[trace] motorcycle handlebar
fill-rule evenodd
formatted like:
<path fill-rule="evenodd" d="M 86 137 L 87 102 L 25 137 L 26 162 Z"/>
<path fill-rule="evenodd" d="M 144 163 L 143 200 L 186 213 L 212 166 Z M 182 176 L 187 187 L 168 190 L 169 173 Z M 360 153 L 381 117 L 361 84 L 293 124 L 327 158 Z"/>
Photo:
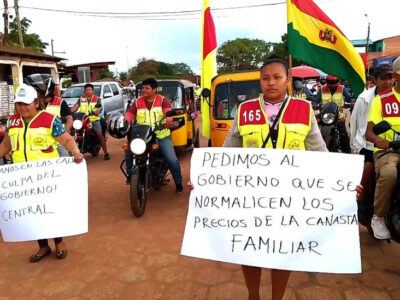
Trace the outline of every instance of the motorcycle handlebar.
<path fill-rule="evenodd" d="M 398 151 L 400 148 L 400 141 L 394 141 L 389 143 L 390 148 L 394 150 L 394 151 Z"/>

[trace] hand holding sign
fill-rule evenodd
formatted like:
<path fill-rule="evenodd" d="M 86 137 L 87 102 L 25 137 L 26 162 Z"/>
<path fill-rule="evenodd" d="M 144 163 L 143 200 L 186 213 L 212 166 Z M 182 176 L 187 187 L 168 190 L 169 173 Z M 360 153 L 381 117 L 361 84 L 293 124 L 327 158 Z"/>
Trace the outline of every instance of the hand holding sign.
<path fill-rule="evenodd" d="M 43 239 L 87 233 L 88 227 L 88 187 L 86 163 L 75 164 L 73 157 L 62 157 L 49 160 L 42 160 L 17 164 L 0 166 L 0 227 L 4 241 L 22 241 Z"/>

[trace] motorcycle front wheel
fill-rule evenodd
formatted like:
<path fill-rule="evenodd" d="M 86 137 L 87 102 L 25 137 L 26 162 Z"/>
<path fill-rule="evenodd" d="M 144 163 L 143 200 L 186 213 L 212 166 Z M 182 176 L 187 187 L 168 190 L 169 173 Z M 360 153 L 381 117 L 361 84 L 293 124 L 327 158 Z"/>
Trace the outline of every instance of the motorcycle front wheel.
<path fill-rule="evenodd" d="M 136 217 L 140 217 L 144 214 L 146 206 L 147 198 L 147 194 L 145 182 L 145 176 L 143 179 L 139 178 L 139 174 L 132 174 L 131 176 L 130 187 L 130 203 L 132 212 Z"/>
<path fill-rule="evenodd" d="M 323 139 L 325 142 L 327 148 L 329 152 L 338 152 L 338 145 L 335 138 L 331 135 L 326 135 L 328 136 L 324 136 Z"/>

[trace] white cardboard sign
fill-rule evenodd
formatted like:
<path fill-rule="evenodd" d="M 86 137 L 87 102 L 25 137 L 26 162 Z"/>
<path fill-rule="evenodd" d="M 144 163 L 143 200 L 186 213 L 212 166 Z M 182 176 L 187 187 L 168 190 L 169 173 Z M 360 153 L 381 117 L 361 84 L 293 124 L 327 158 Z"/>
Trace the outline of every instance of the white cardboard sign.
<path fill-rule="evenodd" d="M 88 188 L 87 169 L 85 160 L 79 164 L 74 163 L 73 157 L 62 157 L 53 159 L 0 166 L 0 228 L 4 242 L 12 242 L 34 240 L 67 236 L 80 234 L 88 232 Z"/>
<path fill-rule="evenodd" d="M 363 167 L 363 156 L 323 152 L 243 148 L 200 148 L 194 150 L 191 161 L 191 181 L 194 186 L 190 196 L 189 207 L 181 255 L 232 263 L 288 270 L 336 273 L 361 273 L 361 265 L 358 220 L 355 188 L 360 183 Z"/>

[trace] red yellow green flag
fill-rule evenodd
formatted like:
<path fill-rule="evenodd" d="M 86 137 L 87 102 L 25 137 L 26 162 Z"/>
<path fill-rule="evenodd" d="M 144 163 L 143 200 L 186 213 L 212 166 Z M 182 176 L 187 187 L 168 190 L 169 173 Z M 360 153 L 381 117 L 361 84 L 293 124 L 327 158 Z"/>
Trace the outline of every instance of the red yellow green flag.
<path fill-rule="evenodd" d="M 210 89 L 211 87 L 211 81 L 213 77 L 217 74 L 216 51 L 217 44 L 216 37 L 215 28 L 213 20 L 210 9 L 209 0 L 204 0 L 202 26 L 201 56 L 201 89 L 207 88 Z M 209 99 L 202 98 L 201 103 L 202 125 L 202 135 L 206 137 L 206 138 L 210 138 L 210 107 L 208 103 Z"/>
<path fill-rule="evenodd" d="M 364 65 L 360 56 L 351 43 L 343 33 L 323 11 L 311 0 L 287 0 L 288 32 L 288 41 L 289 53 L 295 58 L 303 61 L 327 73 L 348 81 L 356 97 L 363 91 L 365 84 L 365 70 Z"/>

